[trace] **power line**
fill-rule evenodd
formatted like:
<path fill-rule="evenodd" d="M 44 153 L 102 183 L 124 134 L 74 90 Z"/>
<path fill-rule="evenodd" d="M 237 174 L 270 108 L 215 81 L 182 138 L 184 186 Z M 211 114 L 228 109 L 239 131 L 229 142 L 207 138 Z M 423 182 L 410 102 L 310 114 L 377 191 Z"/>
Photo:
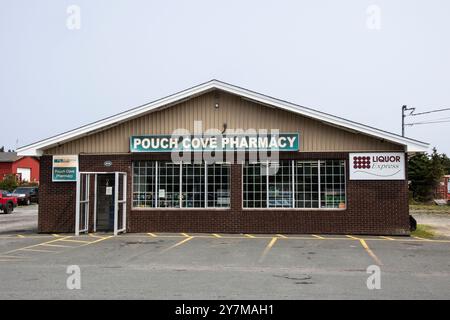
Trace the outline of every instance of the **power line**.
<path fill-rule="evenodd" d="M 405 116 L 416 116 L 426 114 L 433 113 L 437 112 L 450 111 L 450 108 L 442 108 L 444 109 L 440 109 L 432 110 L 428 111 L 419 113 L 413 113 L 414 111 L 412 112 L 408 115 Z"/>
<path fill-rule="evenodd" d="M 428 121 L 433 121 L 442 120 L 446 120 L 450 119 L 450 117 L 442 117 L 444 118 L 439 118 L 427 120 Z"/>
<path fill-rule="evenodd" d="M 433 121 L 446 120 L 450 120 L 450 117 L 441 117 L 443 118 L 439 118 L 424 120 L 425 121 Z"/>
<path fill-rule="evenodd" d="M 421 125 L 428 124 L 442 123 L 446 123 L 450 122 L 450 120 L 445 120 L 447 121 L 432 121 L 422 122 L 410 123 L 406 123 L 405 126 Z"/>
<path fill-rule="evenodd" d="M 443 123 L 450 122 L 450 121 L 435 121 L 436 120 L 441 120 L 441 119 L 437 119 L 431 120 L 427 122 L 408 123 L 407 125 L 405 122 L 405 118 L 411 116 L 418 116 L 433 113 L 439 112 L 450 111 L 450 108 L 444 108 L 417 113 L 413 113 L 415 112 L 415 108 L 408 108 L 407 105 L 403 105 L 402 108 L 402 136 L 405 136 L 405 126 L 421 125 L 424 124 Z M 406 114 L 406 111 L 410 111 L 409 114 Z"/>

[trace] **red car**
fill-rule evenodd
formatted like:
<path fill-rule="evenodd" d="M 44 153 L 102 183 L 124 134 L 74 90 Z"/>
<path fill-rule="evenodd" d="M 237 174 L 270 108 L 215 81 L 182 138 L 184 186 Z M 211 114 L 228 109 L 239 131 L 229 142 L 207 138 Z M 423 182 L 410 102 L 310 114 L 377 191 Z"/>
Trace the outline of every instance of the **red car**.
<path fill-rule="evenodd" d="M 0 210 L 4 211 L 3 212 L 3 213 L 8 214 L 12 213 L 14 209 L 17 205 L 17 197 L 11 196 L 7 191 L 1 190 L 0 191 Z"/>

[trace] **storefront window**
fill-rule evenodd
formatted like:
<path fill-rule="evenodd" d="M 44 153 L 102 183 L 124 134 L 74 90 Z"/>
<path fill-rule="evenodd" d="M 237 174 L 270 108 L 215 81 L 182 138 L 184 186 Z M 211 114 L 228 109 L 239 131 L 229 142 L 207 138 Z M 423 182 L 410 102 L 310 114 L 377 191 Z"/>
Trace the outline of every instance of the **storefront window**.
<path fill-rule="evenodd" d="M 345 161 L 341 160 L 307 161 L 294 161 L 282 160 L 277 165 L 273 164 L 269 165 L 262 163 L 244 164 L 243 171 L 243 208 L 249 208 L 338 208 L 342 209 L 346 207 L 345 184 Z"/>
<path fill-rule="evenodd" d="M 182 206 L 185 208 L 200 208 L 205 207 L 205 164 L 183 164 L 182 185 Z"/>
<path fill-rule="evenodd" d="M 244 208 L 263 208 L 267 207 L 267 167 L 266 165 L 257 163 L 258 164 L 249 163 L 245 163 L 243 170 L 243 198 Z"/>
<path fill-rule="evenodd" d="M 158 184 L 157 193 L 157 206 L 163 208 L 180 208 L 180 164 L 178 164 L 167 162 L 157 162 L 158 169 L 157 186 Z M 147 161 L 150 163 L 154 163 L 156 162 Z"/>
<path fill-rule="evenodd" d="M 319 188 L 318 161 L 295 161 L 296 166 L 295 179 L 295 208 L 319 208 Z"/>
<path fill-rule="evenodd" d="M 134 162 L 133 173 L 134 177 L 133 182 L 133 207 L 152 207 L 154 202 L 155 182 L 154 178 L 155 176 L 155 162 L 139 161 Z"/>
<path fill-rule="evenodd" d="M 230 164 L 180 164 L 164 161 L 135 161 L 133 164 L 133 207 L 140 208 L 224 208 L 230 207 Z"/>
<path fill-rule="evenodd" d="M 230 164 L 212 164 L 207 166 L 207 170 L 208 200 L 208 207 L 213 207 L 218 208 L 225 207 L 230 207 Z"/>
<path fill-rule="evenodd" d="M 321 208 L 345 208 L 346 201 L 345 196 L 345 162 L 342 160 L 327 160 L 320 162 L 320 176 L 321 204 Z"/>
<path fill-rule="evenodd" d="M 269 172 L 268 177 L 268 207 L 273 208 L 292 208 L 293 204 L 292 165 L 292 161 L 281 161 L 277 164 L 273 164 L 268 168 Z M 272 173 L 269 171 L 273 171 Z"/>

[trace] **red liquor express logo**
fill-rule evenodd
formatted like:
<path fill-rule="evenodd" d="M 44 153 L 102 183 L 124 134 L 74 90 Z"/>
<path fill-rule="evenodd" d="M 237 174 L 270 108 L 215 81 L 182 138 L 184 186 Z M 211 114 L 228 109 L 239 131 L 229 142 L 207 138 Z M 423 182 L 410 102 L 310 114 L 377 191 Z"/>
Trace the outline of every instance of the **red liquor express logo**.
<path fill-rule="evenodd" d="M 353 168 L 356 169 L 370 169 L 371 165 L 370 156 L 356 156 L 354 157 L 353 158 Z"/>

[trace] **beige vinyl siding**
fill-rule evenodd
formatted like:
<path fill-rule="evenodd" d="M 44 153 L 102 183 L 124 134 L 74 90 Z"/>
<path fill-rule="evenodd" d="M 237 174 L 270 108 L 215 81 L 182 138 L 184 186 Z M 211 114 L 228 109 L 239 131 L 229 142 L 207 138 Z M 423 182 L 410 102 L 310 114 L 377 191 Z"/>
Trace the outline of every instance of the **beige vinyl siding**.
<path fill-rule="evenodd" d="M 404 150 L 403 146 L 383 141 L 374 137 L 352 132 L 286 111 L 281 110 L 249 101 L 237 96 L 222 92 L 209 92 L 178 104 L 158 110 L 120 124 L 114 127 L 63 144 L 46 150 L 46 154 L 110 153 L 129 153 L 129 137 L 133 135 L 156 134 L 171 134 L 175 129 L 184 128 L 193 133 L 195 120 L 202 120 L 204 130 L 212 128 L 223 129 L 223 124 L 227 123 L 227 129 L 278 129 L 282 132 L 300 132 L 300 151 L 307 152 L 330 151 L 379 151 Z M 214 106 L 217 101 L 220 105 L 217 110 Z"/>

